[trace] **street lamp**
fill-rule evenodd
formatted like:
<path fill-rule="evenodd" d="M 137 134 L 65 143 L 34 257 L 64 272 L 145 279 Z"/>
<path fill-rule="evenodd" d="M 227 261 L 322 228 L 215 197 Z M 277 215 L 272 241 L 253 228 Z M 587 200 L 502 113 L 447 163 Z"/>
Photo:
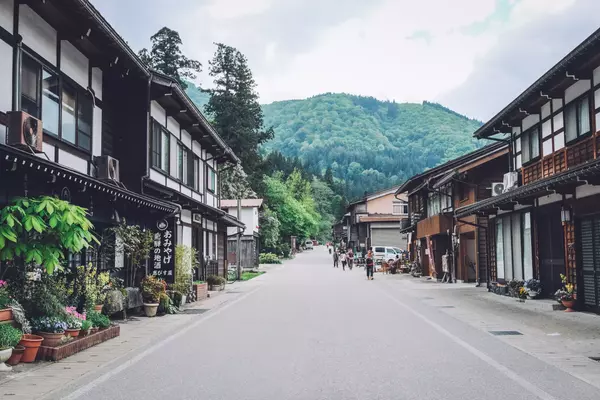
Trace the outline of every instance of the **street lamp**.
<path fill-rule="evenodd" d="M 563 225 L 570 223 L 572 220 L 572 212 L 570 207 L 566 205 L 562 205 L 561 210 L 561 221 Z"/>

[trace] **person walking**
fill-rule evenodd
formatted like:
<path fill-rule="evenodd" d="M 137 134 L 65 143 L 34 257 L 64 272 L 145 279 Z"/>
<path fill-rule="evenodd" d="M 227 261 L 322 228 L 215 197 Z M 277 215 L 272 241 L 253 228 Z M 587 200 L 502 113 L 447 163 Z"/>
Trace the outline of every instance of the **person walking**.
<path fill-rule="evenodd" d="M 338 268 L 339 266 L 338 264 L 339 260 L 339 256 L 337 250 L 334 249 L 333 254 L 333 263 L 334 268 Z"/>
<path fill-rule="evenodd" d="M 343 270 L 345 271 L 345 269 L 347 261 L 346 257 L 346 253 L 342 250 L 340 256 L 340 262 L 341 260 Z"/>
<path fill-rule="evenodd" d="M 374 255 L 371 247 L 369 250 L 366 255 L 366 269 L 367 279 L 369 280 L 373 280 L 374 259 Z"/>
<path fill-rule="evenodd" d="M 352 270 L 354 259 L 354 254 L 352 249 L 351 247 L 348 251 L 347 256 L 347 261 L 349 269 L 350 270 Z"/>

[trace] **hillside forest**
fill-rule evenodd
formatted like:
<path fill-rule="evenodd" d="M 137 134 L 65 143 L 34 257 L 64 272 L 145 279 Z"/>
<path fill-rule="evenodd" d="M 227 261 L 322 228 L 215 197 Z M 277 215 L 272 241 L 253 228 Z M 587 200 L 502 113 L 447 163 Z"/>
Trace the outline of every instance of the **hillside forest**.
<path fill-rule="evenodd" d="M 412 104 L 378 100 L 374 98 L 336 93 L 328 93 L 301 100 L 282 101 L 260 106 L 255 82 L 245 56 L 233 47 L 217 42 L 213 58 L 208 62 L 208 71 L 213 81 L 212 89 L 204 90 L 191 83 L 204 66 L 198 61 L 189 59 L 181 53 L 182 40 L 177 32 L 165 27 L 151 37 L 152 49 L 140 51 L 141 58 L 153 68 L 178 80 L 215 128 L 241 160 L 241 165 L 224 167 L 221 176 L 221 198 L 258 197 L 265 199 L 260 221 L 263 250 L 281 253 L 289 253 L 289 238 L 329 240 L 332 224 L 343 216 L 348 200 L 362 197 L 365 193 L 400 184 L 412 175 L 473 150 L 477 145 L 471 134 L 480 124 L 435 103 Z"/>

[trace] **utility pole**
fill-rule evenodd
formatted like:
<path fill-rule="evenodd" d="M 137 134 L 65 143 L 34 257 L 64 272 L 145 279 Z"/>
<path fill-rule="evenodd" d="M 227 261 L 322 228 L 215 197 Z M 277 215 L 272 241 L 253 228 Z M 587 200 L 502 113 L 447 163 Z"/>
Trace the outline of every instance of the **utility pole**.
<path fill-rule="evenodd" d="M 238 227 L 237 244 L 237 279 L 241 281 L 241 242 L 242 228 Z M 241 197 L 242 196 L 238 195 L 237 204 L 237 217 L 238 221 L 241 221 Z"/>

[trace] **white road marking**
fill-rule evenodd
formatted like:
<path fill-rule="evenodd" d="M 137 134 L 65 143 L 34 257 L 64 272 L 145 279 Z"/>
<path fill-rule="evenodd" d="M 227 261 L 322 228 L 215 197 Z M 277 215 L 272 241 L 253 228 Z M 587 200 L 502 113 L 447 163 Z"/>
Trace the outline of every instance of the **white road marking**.
<path fill-rule="evenodd" d="M 218 308 L 212 312 L 208 312 L 205 317 L 202 318 L 163 340 L 153 345 L 141 353 L 132 358 L 110 371 L 102 375 L 90 382 L 74 391 L 67 396 L 62 398 L 62 400 L 74 400 L 80 398 L 90 391 L 114 376 L 120 373 L 124 370 L 132 366 L 150 354 L 154 352 L 168 343 L 178 338 L 190 330 L 219 314 L 238 302 L 243 300 L 259 290 L 262 286 L 259 287 Z M 51 392 L 48 396 L 52 396 Z"/>
<path fill-rule="evenodd" d="M 400 301 L 384 290 L 380 289 L 383 294 L 389 298 L 395 303 L 423 321 L 454 342 L 464 348 L 472 354 L 488 364 L 538 398 L 544 400 L 557 400 L 556 398 L 523 378 L 510 369 L 499 363 L 495 360 L 453 334 L 438 324 L 404 304 Z"/>

